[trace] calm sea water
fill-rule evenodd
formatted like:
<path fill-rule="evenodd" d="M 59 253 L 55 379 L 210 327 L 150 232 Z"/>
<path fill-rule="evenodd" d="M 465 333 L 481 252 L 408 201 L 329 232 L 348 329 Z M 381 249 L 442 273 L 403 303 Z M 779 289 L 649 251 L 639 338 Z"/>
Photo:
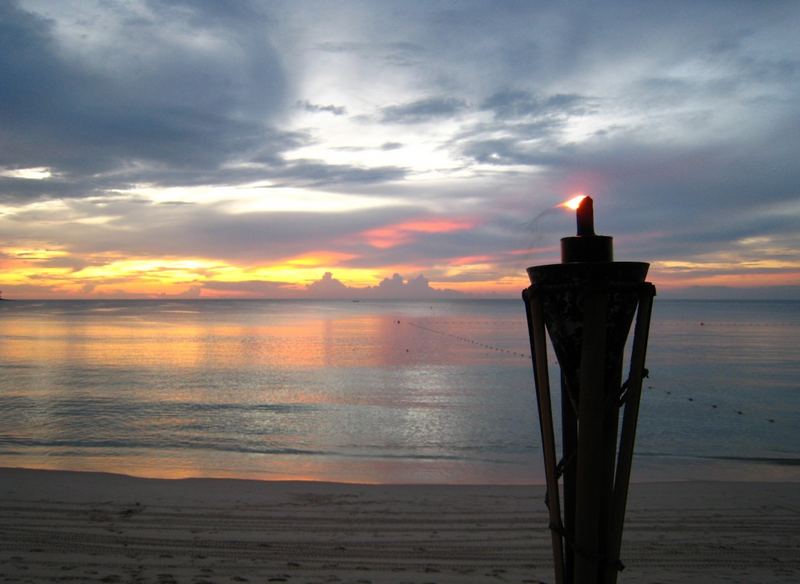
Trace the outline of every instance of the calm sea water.
<path fill-rule="evenodd" d="M 112 471 L 154 477 L 202 476 L 368 482 L 515 483 L 544 482 L 528 340 L 522 300 L 409 302 L 197 301 L 21 301 L 0 303 L 0 466 Z M 643 394 L 634 479 L 800 479 L 800 303 L 669 301 L 657 297 L 647 364 L 651 374 Z"/>

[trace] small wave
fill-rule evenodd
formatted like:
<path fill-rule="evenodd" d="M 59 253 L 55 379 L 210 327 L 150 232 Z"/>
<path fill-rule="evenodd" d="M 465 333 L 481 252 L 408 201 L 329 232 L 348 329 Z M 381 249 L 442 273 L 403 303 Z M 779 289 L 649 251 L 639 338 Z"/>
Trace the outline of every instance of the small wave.
<path fill-rule="evenodd" d="M 50 399 L 47 395 L 41 398 L 23 395 L 0 396 L 0 404 L 6 408 L 17 407 L 32 408 L 44 403 L 51 412 L 61 410 L 99 414 L 106 413 L 123 412 L 127 414 L 136 413 L 138 417 L 145 417 L 155 411 L 159 413 L 159 418 L 170 414 L 200 412 L 236 412 L 240 411 L 251 412 L 300 413 L 318 411 L 321 406 L 314 404 L 268 403 L 239 403 L 229 402 L 221 403 L 199 402 L 159 402 L 128 400 L 110 397 Z M 0 368 L 14 369 L 15 366 L 0 366 Z"/>
<path fill-rule="evenodd" d="M 694 455 L 671 452 L 637 452 L 636 457 L 657 458 L 673 458 L 684 459 L 707 460 L 716 460 L 736 462 L 746 462 L 778 465 L 783 466 L 800 466 L 800 458 L 784 457 L 750 456 L 714 455 L 702 455 L 698 454 Z"/>
<path fill-rule="evenodd" d="M 771 464 L 786 466 L 800 466 L 800 458 L 766 457 L 727 456 L 706 456 L 697 458 L 702 458 L 718 460 L 725 460 L 743 462 L 749 462 Z"/>
<path fill-rule="evenodd" d="M 90 449 L 92 456 L 119 456 L 121 450 L 173 451 L 178 450 L 203 451 L 278 456 L 306 456 L 340 458 L 380 460 L 455 461 L 489 462 L 499 464 L 509 463 L 509 461 L 494 458 L 470 457 L 449 454 L 423 453 L 356 452 L 350 451 L 308 449 L 274 446 L 270 447 L 241 444 L 225 444 L 191 441 L 160 441 L 156 443 L 139 440 L 88 439 L 47 439 L 9 437 L 0 437 L 0 454 L 16 455 L 23 453 L 17 449 L 28 448 L 47 449 L 49 457 L 66 457 L 86 455 Z"/>

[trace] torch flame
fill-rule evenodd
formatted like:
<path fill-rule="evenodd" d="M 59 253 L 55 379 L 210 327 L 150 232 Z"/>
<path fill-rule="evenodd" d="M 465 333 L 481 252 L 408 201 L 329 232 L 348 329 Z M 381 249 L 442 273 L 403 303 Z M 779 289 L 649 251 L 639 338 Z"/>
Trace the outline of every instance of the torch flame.
<path fill-rule="evenodd" d="M 557 206 L 567 208 L 573 210 L 577 210 L 582 200 L 588 196 L 583 194 L 579 194 Z"/>

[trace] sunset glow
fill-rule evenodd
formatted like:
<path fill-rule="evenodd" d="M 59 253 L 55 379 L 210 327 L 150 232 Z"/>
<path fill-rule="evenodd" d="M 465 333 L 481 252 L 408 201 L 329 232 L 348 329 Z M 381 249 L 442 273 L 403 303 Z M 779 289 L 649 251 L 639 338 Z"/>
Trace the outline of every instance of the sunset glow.
<path fill-rule="evenodd" d="M 415 220 L 370 230 L 364 232 L 364 238 L 371 246 L 381 249 L 390 248 L 404 244 L 414 239 L 415 234 L 443 234 L 466 230 L 475 226 L 474 222 L 463 220 L 439 219 Z"/>
<path fill-rule="evenodd" d="M 310 11 L 293 3 L 233 3 L 223 19 L 209 3 L 189 3 L 178 10 L 142 0 L 113 5 L 90 3 L 75 14 L 73 3 L 14 0 L 0 9 L 5 34 L 19 42 L 0 56 L 7 93 L 0 95 L 3 134 L 0 167 L 0 286 L 5 298 L 309 297 L 374 295 L 429 298 L 495 295 L 517 297 L 529 265 L 560 262 L 559 240 L 575 231 L 573 212 L 589 192 L 600 232 L 614 237 L 617 259 L 652 262 L 654 282 L 681 291 L 710 285 L 712 294 L 761 282 L 768 296 L 800 298 L 796 151 L 797 86 L 781 71 L 796 45 L 789 19 L 745 4 L 727 9 L 696 6 L 677 16 L 646 9 L 634 15 L 615 3 L 566 16 L 562 9 L 522 3 L 499 11 L 488 2 L 445 9 L 437 3 L 412 3 L 389 19 L 385 3 L 323 4 Z M 632 55 L 612 39 L 630 38 L 674 20 L 669 51 L 663 43 L 648 44 Z M 452 23 L 487 22 L 486 42 L 476 43 L 473 29 Z M 617 33 L 586 36 L 578 33 L 589 23 Z M 567 18 L 576 23 L 555 36 L 548 24 Z M 729 19 L 750 23 L 744 31 L 719 24 Z"/>

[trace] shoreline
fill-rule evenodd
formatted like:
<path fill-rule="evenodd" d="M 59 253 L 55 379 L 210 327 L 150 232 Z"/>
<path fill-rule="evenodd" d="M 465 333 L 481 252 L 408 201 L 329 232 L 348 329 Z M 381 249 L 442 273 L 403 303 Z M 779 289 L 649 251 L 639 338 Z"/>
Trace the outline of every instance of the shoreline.
<path fill-rule="evenodd" d="M 525 467 L 525 472 L 512 471 L 499 465 L 496 473 L 459 468 L 447 460 L 437 465 L 435 473 L 430 462 L 423 467 L 415 461 L 411 462 L 393 460 L 391 466 L 381 466 L 378 473 L 360 461 L 347 460 L 345 464 L 333 465 L 328 461 L 314 460 L 310 463 L 299 458 L 293 461 L 264 461 L 262 472 L 245 469 L 221 469 L 211 473 L 208 465 L 166 467 L 161 460 L 155 465 L 152 460 L 142 461 L 134 458 L 109 460 L 99 457 L 66 459 L 55 456 L 56 465 L 47 457 L 0 457 L 0 469 L 11 468 L 57 472 L 105 473 L 135 478 L 172 480 L 199 479 L 232 480 L 270 482 L 310 482 L 368 485 L 527 486 L 544 488 L 545 478 L 541 460 Z M 745 457 L 666 455 L 655 456 L 635 454 L 631 484 L 691 482 L 741 482 L 800 483 L 800 459 L 793 457 Z"/>
<path fill-rule="evenodd" d="M 0 481 L 8 473 L 37 473 L 76 478 L 93 476 L 118 480 L 130 479 L 131 481 L 172 483 L 185 482 L 228 482 L 232 484 L 313 485 L 348 487 L 426 488 L 509 489 L 545 489 L 546 485 L 544 479 L 503 483 L 457 482 L 381 482 L 334 480 L 307 478 L 263 478 L 252 476 L 202 475 L 148 476 L 111 470 L 49 468 L 33 466 L 13 466 L 0 464 Z M 790 485 L 800 485 L 800 475 L 774 476 L 766 475 L 755 480 L 749 473 L 745 478 L 723 476 L 719 479 L 701 475 L 694 476 L 680 475 L 675 478 L 665 478 L 668 474 L 663 472 L 656 475 L 646 475 L 632 478 L 630 484 L 632 489 L 636 485 L 699 484 Z M 665 459 L 679 458 L 691 461 L 709 461 L 720 460 L 725 462 L 742 460 L 767 467 L 774 466 L 778 468 L 800 466 L 798 459 L 786 459 L 787 463 L 761 459 L 730 459 L 718 457 L 665 457 Z M 0 493 L 2 493 L 2 483 L 0 483 Z"/>
<path fill-rule="evenodd" d="M 56 582 L 67 580 L 86 582 L 300 582 L 407 583 L 552 582 L 551 550 L 543 485 L 385 485 L 211 478 L 149 479 L 109 473 L 38 470 L 0 467 L 0 572 L 9 581 Z M 624 582 L 715 582 L 746 581 L 795 582 L 800 578 L 800 490 L 792 482 L 685 481 L 632 484 L 623 542 Z"/>

